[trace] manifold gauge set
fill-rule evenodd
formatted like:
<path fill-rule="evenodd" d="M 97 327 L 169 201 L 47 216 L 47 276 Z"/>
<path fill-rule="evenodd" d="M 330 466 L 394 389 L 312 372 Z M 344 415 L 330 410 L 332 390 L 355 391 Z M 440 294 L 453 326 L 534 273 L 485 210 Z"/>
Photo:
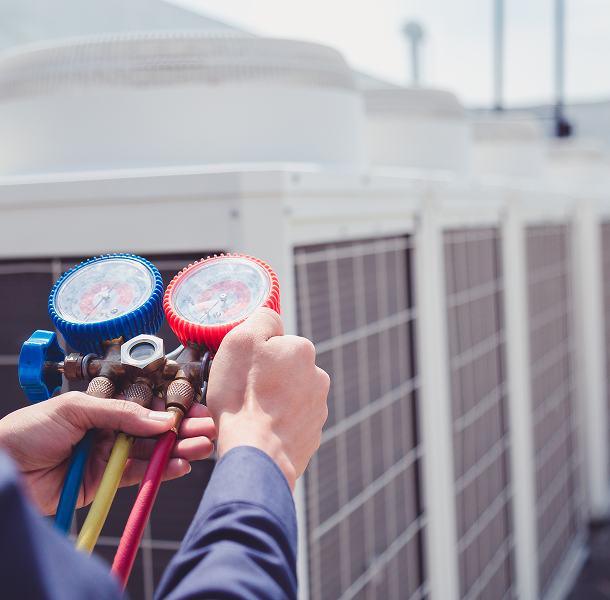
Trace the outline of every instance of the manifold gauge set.
<path fill-rule="evenodd" d="M 245 255 L 221 255 L 207 258 L 188 266 L 174 277 L 164 293 L 162 279 L 155 266 L 143 258 L 125 253 L 94 258 L 76 266 L 62 276 L 53 287 L 48 302 L 49 313 L 55 326 L 75 353 L 66 356 L 59 344 L 55 332 L 38 330 L 23 344 L 19 361 L 20 384 L 31 402 L 45 401 L 61 389 L 63 376 L 69 381 L 88 381 L 87 393 L 97 398 L 111 398 L 119 394 L 148 408 L 154 395 L 165 399 L 165 410 L 175 414 L 174 427 L 158 439 L 111 568 L 125 587 L 182 420 L 193 402 L 204 402 L 211 363 L 225 335 L 261 306 L 280 312 L 279 284 L 273 270 L 260 260 Z M 88 553 L 93 550 L 117 490 L 134 438 L 118 431 L 115 443 L 99 488 L 77 540 L 77 548 Z M 90 429 L 75 448 L 64 483 L 54 525 L 67 534 L 70 528 L 85 469 L 96 432 Z M 165 317 L 182 345 L 166 355 L 163 339 L 155 336 Z"/>

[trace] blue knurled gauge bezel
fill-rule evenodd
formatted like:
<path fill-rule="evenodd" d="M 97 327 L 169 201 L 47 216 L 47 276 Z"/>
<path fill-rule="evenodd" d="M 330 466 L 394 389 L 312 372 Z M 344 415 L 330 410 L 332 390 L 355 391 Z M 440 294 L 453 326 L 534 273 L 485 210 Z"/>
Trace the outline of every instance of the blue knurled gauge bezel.
<path fill-rule="evenodd" d="M 102 342 L 122 337 L 128 340 L 141 334 L 155 335 L 163 322 L 163 298 L 164 288 L 162 279 L 159 272 L 153 264 L 141 257 L 135 255 L 119 253 L 121 254 L 110 254 L 90 259 L 77 265 L 64 274 L 55 284 L 49 296 L 48 307 L 51 319 L 68 344 L 77 351 L 85 354 L 92 353 L 102 356 L 104 352 Z M 131 311 L 107 320 L 88 323 L 73 323 L 60 316 L 56 303 L 58 292 L 64 283 L 77 272 L 91 264 L 114 259 L 132 260 L 146 267 L 151 273 L 153 282 L 151 294 L 145 302 Z"/>

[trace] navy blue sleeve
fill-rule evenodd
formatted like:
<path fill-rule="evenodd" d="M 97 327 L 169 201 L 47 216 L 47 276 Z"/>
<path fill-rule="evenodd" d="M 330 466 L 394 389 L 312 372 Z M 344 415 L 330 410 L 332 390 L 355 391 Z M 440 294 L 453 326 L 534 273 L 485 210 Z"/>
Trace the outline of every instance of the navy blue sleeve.
<path fill-rule="evenodd" d="M 36 513 L 25 499 L 23 490 L 19 484 L 19 474 L 6 454 L 0 452 L 0 597 L 8 599 L 46 600 L 115 600 L 121 597 L 118 583 L 111 577 L 108 567 L 94 557 L 88 557 L 76 551 L 73 544 L 53 529 L 50 523 Z"/>
<path fill-rule="evenodd" d="M 296 563 L 297 535 L 296 513 L 291 491 L 283 474 L 272 459 L 260 450 L 245 446 L 232 449 L 217 463 L 196 515 L 179 550 L 166 569 L 156 594 L 157 600 L 180 600 L 195 599 L 234 600 L 297 599 Z"/>

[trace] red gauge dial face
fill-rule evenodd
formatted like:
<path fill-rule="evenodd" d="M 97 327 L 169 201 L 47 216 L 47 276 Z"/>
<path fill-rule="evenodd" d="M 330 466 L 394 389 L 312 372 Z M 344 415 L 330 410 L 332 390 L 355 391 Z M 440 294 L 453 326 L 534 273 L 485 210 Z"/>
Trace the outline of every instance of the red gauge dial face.
<path fill-rule="evenodd" d="M 204 261 L 185 271 L 176 281 L 170 302 L 172 310 L 181 318 L 196 325 L 211 326 L 225 325 L 245 319 L 249 314 L 266 302 L 270 292 L 270 278 L 266 271 L 252 260 L 239 257 L 219 257 L 208 262 Z"/>
<path fill-rule="evenodd" d="M 223 318 L 227 320 L 233 320 L 242 313 L 248 309 L 252 296 L 250 290 L 246 284 L 240 281 L 232 280 L 225 280 L 217 283 L 202 292 L 197 299 L 195 306 L 196 310 L 200 312 L 204 317 L 211 313 L 213 318 Z"/>

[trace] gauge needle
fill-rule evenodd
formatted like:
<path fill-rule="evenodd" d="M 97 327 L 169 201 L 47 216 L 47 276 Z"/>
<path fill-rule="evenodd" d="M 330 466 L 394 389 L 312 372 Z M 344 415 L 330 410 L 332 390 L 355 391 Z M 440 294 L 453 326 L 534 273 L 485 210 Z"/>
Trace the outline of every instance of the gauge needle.
<path fill-rule="evenodd" d="M 221 293 L 219 296 L 219 301 L 222 301 L 223 303 L 227 300 L 229 292 L 230 294 L 236 286 L 237 285 L 235 285 L 230 288 L 230 289 L 226 291 Z"/>
<path fill-rule="evenodd" d="M 219 297 L 213 305 L 204 311 L 204 313 L 200 319 L 201 322 L 217 304 L 222 301 L 223 302 L 225 301 L 228 295 L 236 286 L 234 285 L 228 291 L 220 293 Z M 224 293 L 224 297 L 223 299 L 223 295 Z"/>
<path fill-rule="evenodd" d="M 114 283 L 112 287 L 102 294 L 102 297 L 99 302 L 95 305 L 90 313 L 86 315 L 85 319 L 89 318 L 91 315 L 104 300 L 108 298 L 111 291 L 115 288 L 118 283 L 118 281 Z"/>

